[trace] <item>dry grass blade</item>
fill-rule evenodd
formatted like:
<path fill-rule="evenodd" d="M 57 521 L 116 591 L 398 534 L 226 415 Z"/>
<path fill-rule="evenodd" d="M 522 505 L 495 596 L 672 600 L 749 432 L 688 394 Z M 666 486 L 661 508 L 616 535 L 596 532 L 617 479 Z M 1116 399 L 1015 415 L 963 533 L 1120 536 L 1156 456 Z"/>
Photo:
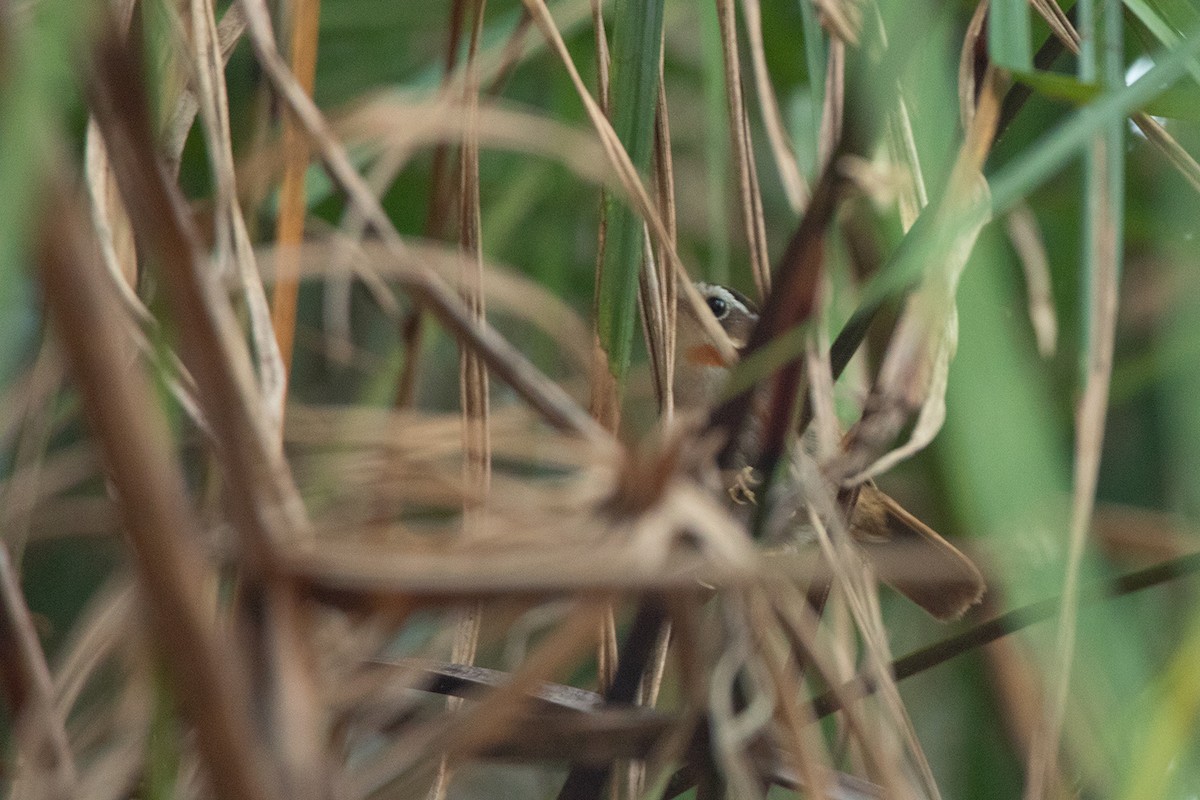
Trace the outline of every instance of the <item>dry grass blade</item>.
<path fill-rule="evenodd" d="M 602 344 L 597 324 L 593 324 L 591 331 L 591 354 L 589 362 L 589 411 L 599 424 L 613 434 L 618 430 L 620 423 L 619 387 L 615 372 L 610 366 L 609 356 Z M 600 0 L 591 0 L 593 33 L 596 45 L 596 63 L 599 106 L 606 120 L 610 120 L 610 98 L 611 54 Z M 609 246 L 609 209 L 613 207 L 610 203 L 606 191 L 601 191 L 600 217 L 598 226 L 593 287 L 593 317 L 597 317 L 602 289 L 602 279 Z M 605 663 L 609 637 L 602 636 L 599 673 L 605 676 L 611 671 Z M 644 280 L 643 270 L 639 270 L 639 279 Z M 605 626 L 610 623 L 606 617 Z"/>
<path fill-rule="evenodd" d="M 808 726 L 813 720 L 810 706 L 800 704 L 800 677 L 791 671 L 797 666 L 795 662 L 782 656 L 773 642 L 768 639 L 768 633 L 781 633 L 779 624 L 772 612 L 769 598 L 762 591 L 750 591 L 747 598 L 747 611 L 758 649 L 764 653 L 764 661 L 773 682 L 780 713 L 777 721 L 784 743 L 782 748 L 791 767 L 803 778 L 807 791 L 817 798 L 829 794 L 830 773 L 828 756 L 819 737 L 806 735 Z"/>
<path fill-rule="evenodd" d="M 988 3 L 980 3 L 972 15 L 965 34 L 960 52 L 957 81 L 960 121 L 964 130 L 969 130 L 973 122 L 978 101 L 977 92 L 984 76 L 975 74 L 979 64 L 979 53 L 984 41 L 983 37 L 988 11 Z"/>
<path fill-rule="evenodd" d="M 1043 684 L 1029 653 L 1021 647 L 1019 642 L 1011 639 L 1002 639 L 988 645 L 985 649 L 991 685 L 1008 711 L 1004 716 L 1004 726 L 1013 746 L 1023 752 L 1031 752 L 1038 747 L 1037 738 L 1042 735 L 1043 715 L 1046 699 Z M 1063 777 L 1058 769 L 1046 778 L 1047 796 L 1056 800 L 1070 797 Z"/>
<path fill-rule="evenodd" d="M 91 199 L 92 218 L 97 231 L 105 267 L 119 279 L 114 282 L 119 288 L 126 303 L 138 313 L 145 322 L 151 318 L 132 290 L 138 276 L 132 229 L 120 198 L 119 192 L 99 130 L 94 120 L 89 120 L 85 146 L 87 183 Z"/>
<path fill-rule="evenodd" d="M 645 257 L 639 275 L 639 298 L 645 336 L 663 425 L 669 426 L 674 416 L 675 345 L 677 305 L 676 271 L 669 268 L 663 269 L 666 258 L 661 249 L 653 246 L 648 226 L 643 225 Z M 658 205 L 673 243 L 676 235 L 675 192 L 669 118 L 661 61 L 656 112 L 654 162 Z"/>
<path fill-rule="evenodd" d="M 1070 532 L 1063 586 L 1063 599 L 1057 627 L 1054 667 L 1056 671 L 1044 728 L 1044 739 L 1031 749 L 1026 798 L 1044 797 L 1045 783 L 1057 770 L 1059 745 L 1072 678 L 1082 564 L 1096 498 L 1114 356 L 1124 224 L 1124 149 L 1125 123 L 1117 119 L 1094 137 L 1086 155 L 1087 188 L 1091 195 L 1087 204 L 1085 227 L 1087 263 L 1082 266 L 1088 282 L 1085 340 L 1086 356 L 1083 390 L 1076 413 Z M 1098 72 L 1109 86 L 1125 81 L 1122 55 L 1109 53 L 1120 40 L 1120 5 L 1107 4 L 1105 12 L 1106 23 L 1093 31 L 1104 54 L 1102 70 L 1095 53 L 1081 60 L 1080 70 Z M 1116 33 L 1108 15 L 1117 14 Z"/>
<path fill-rule="evenodd" d="M 1193 188 L 1200 193 L 1200 163 L 1173 138 L 1158 120 L 1151 116 L 1138 112 L 1132 118 L 1134 123 L 1154 146 L 1158 148 L 1168 160 Z"/>
<path fill-rule="evenodd" d="M 78 786 L 76 768 L 68 742 L 63 719 L 55 705 L 50 674 L 35 631 L 33 621 L 20 590 L 19 580 L 6 547 L 0 544 L 0 673 L 18 750 L 23 754 L 23 770 L 16 778 L 16 786 L 26 785 L 26 792 L 36 786 L 37 796 L 53 800 L 75 796 Z"/>
<path fill-rule="evenodd" d="M 482 324 L 486 318 L 483 289 L 484 274 L 479 186 L 479 156 L 477 107 L 478 89 L 477 53 L 482 32 L 486 0 L 477 0 L 472 4 L 474 22 L 469 44 L 466 90 L 467 113 L 464 122 L 464 134 L 460 157 L 461 172 L 460 191 L 460 248 L 464 255 L 460 292 L 476 324 Z M 463 436 L 465 453 L 464 478 L 469 490 L 486 495 L 491 473 L 489 388 L 486 364 L 471 347 L 460 350 L 460 402 L 463 415 Z"/>
<path fill-rule="evenodd" d="M 231 516 L 243 538 L 252 562 L 261 570 L 269 565 L 275 540 L 305 534 L 305 515 L 278 445 L 280 426 L 271 426 L 262 414 L 246 348 L 228 302 L 211 274 L 205 268 L 197 238 L 177 187 L 170 183 L 155 153 L 145 100 L 130 51 L 113 37 L 100 44 L 92 88 L 92 107 L 104 135 L 132 221 L 157 256 L 166 295 L 179 321 L 180 350 L 200 389 L 206 415 L 220 444 Z"/>
<path fill-rule="evenodd" d="M 840 39 L 835 38 L 829 44 L 826 69 L 826 81 L 820 128 L 818 138 L 818 167 L 822 170 L 828 169 L 830 161 L 836 149 L 837 143 L 841 141 L 844 121 L 845 99 L 845 43 Z"/>
<path fill-rule="evenodd" d="M 742 6 L 758 98 L 764 125 L 776 163 L 777 169 L 792 211 L 799 214 L 808 200 L 808 191 L 790 143 L 790 138 L 782 119 L 767 67 L 763 40 L 761 6 L 758 0 L 742 0 Z"/>
<path fill-rule="evenodd" d="M 1057 314 L 1055 309 L 1048 256 L 1035 218 L 1026 205 L 1018 205 L 1006 216 L 1006 228 L 1024 270 L 1028 300 L 1029 314 L 1040 354 L 1045 358 L 1053 357 L 1056 349 L 1058 334 Z"/>
<path fill-rule="evenodd" d="M 469 43 L 466 68 L 464 129 L 459 155 L 460 169 L 459 196 L 460 248 L 464 256 L 460 292 L 477 325 L 484 322 L 482 227 L 479 191 L 478 86 L 479 77 L 477 59 L 487 0 L 455 4 L 456 11 L 461 6 L 471 8 L 473 21 Z M 486 364 L 475 350 L 460 344 L 459 390 L 462 419 L 464 500 L 463 533 L 467 538 L 476 535 L 479 521 L 479 497 L 485 501 L 490 490 L 492 465 L 489 388 Z M 482 607 L 476 604 L 461 612 L 455 626 L 451 658 L 457 664 L 474 664 L 479 643 Z M 444 800 L 453 775 L 448 756 L 442 756 L 435 781 L 429 793 L 430 800 Z M 458 705 L 451 701 L 447 708 L 454 709 Z"/>
<path fill-rule="evenodd" d="M 283 123 L 283 156 L 285 164 L 276 225 L 276 245 L 285 252 L 294 252 L 293 248 L 303 240 L 305 215 L 307 211 L 305 181 L 310 159 L 308 139 L 292 116 L 285 116 Z M 291 39 L 290 44 L 291 70 L 302 90 L 311 98 L 315 81 L 320 5 L 320 0 L 296 0 L 290 4 Z M 285 372 L 290 369 L 295 331 L 298 284 L 296 264 L 285 261 L 279 264 L 273 296 L 272 323 Z"/>
<path fill-rule="evenodd" d="M 143 355 L 157 364 L 165 356 L 148 340 L 157 329 L 156 320 L 133 289 L 139 273 L 132 231 L 100 130 L 93 115 L 89 119 L 85 142 L 86 181 L 91 201 L 90 207 L 104 265 L 128 317 L 128 330 L 135 346 Z M 177 173 L 186 139 L 199 109 L 198 86 L 182 86 L 169 118 L 162 151 L 170 173 Z M 201 409 L 193 379 L 174 352 L 165 352 L 167 387 L 195 424 L 209 436 L 212 432 Z M 226 63 L 243 30 L 241 14 L 233 7 L 226 12 L 217 27 L 216 38 L 222 66 Z M 119 7 L 117 15 L 122 30 L 128 30 L 134 3 L 126 2 Z M 190 42 L 193 38 L 180 29 L 179 40 Z M 197 69 L 188 71 L 194 77 Z"/>
<path fill-rule="evenodd" d="M 56 430 L 52 402 L 29 403 L 18 417 L 19 427 L 10 475 L 0 489 L 0 529 L 5 532 L 4 538 L 19 572 L 23 552 L 30 535 L 33 511 L 47 495 L 78 479 L 79 470 L 67 470 L 67 475 L 46 469 L 49 457 L 47 452 L 51 436 Z M 45 393 L 43 400 L 57 392 L 63 378 L 62 363 L 51 340 L 44 340 L 29 374 L 29 383 L 34 390 Z"/>
<path fill-rule="evenodd" d="M 194 86 L 182 88 L 166 126 L 163 148 L 164 158 L 170 173 L 175 176 L 179 173 L 184 148 L 199 108 L 199 100 Z M 226 9 L 217 26 L 216 37 L 222 66 L 227 64 L 234 49 L 244 33 L 245 25 L 244 19 L 238 6 L 234 5 Z"/>
<path fill-rule="evenodd" d="M 407 286 L 455 335 L 466 339 L 480 352 L 493 370 L 554 425 L 579 432 L 598 441 L 609 437 L 554 384 L 546 379 L 524 356 L 488 327 L 475 324 L 467 311 L 443 282 L 428 274 L 415 277 Z M 377 199 L 353 167 L 344 148 L 333 136 L 323 117 L 297 84 L 279 55 L 271 31 L 270 19 L 262 0 L 241 0 L 247 20 L 247 28 L 259 59 L 272 83 L 315 144 L 329 172 L 364 218 L 395 254 L 403 253 L 404 244 Z"/>
<path fill-rule="evenodd" d="M 879 749 L 874 756 L 880 764 L 887 764 L 893 773 L 889 778 L 893 785 L 903 787 L 901 796 L 907 796 L 916 791 L 915 780 L 908 775 L 897 739 L 901 740 L 918 771 L 923 793 L 936 798 L 938 794 L 919 742 L 916 738 L 891 671 L 886 629 L 879 614 L 873 575 L 863 569 L 853 551 L 849 535 L 842 525 L 836 509 L 834 498 L 822 492 L 814 492 L 808 514 L 821 550 L 834 575 L 834 583 L 847 603 L 855 628 L 863 638 L 867 672 L 875 679 L 884 702 L 881 714 Z M 812 460 L 801 454 L 796 458 L 801 468 L 801 477 L 812 485 L 819 485 L 819 474 Z M 823 520 L 830 520 L 829 530 Z"/>
<path fill-rule="evenodd" d="M 130 218 L 163 273 L 166 296 L 179 322 L 180 347 L 202 391 L 225 479 L 223 496 L 245 557 L 244 608 L 270 610 L 263 624 L 254 627 L 255 662 L 266 667 L 258 674 L 268 684 L 255 693 L 278 748 L 280 780 L 291 791 L 315 797 L 323 791 L 317 728 L 302 618 L 286 585 L 270 580 L 275 566 L 275 549 L 285 538 L 306 536 L 309 523 L 281 451 L 282 371 L 247 233 L 237 205 L 222 76 L 211 9 L 199 0 L 192 6 L 201 102 L 219 193 L 218 251 L 232 260 L 247 296 L 267 397 L 256 392 L 247 353 L 230 306 L 205 264 L 178 190 L 155 155 L 147 109 L 129 46 L 111 37 L 102 42 L 95 63 L 91 104 L 115 165 Z"/>
<path fill-rule="evenodd" d="M 179 686 L 179 699 L 197 730 L 198 745 L 207 763 L 209 776 L 221 796 L 233 800 L 271 800 L 277 796 L 266 758 L 249 716 L 248 692 L 234 647 L 219 638 L 205 595 L 206 569 L 194 543 L 200 537 L 189 511 L 180 470 L 162 444 L 168 440 L 165 422 L 145 380 L 124 370 L 114 326 L 115 309 L 90 258 L 93 248 L 81 237 L 87 223 L 63 190 L 57 188 L 46 217 L 53 222 L 40 240 L 38 260 L 47 305 L 104 454 L 109 474 L 121 497 L 121 512 L 131 539 L 154 625 Z"/>
<path fill-rule="evenodd" d="M 264 425 L 270 433 L 268 445 L 276 449 L 280 446 L 287 378 L 287 361 L 282 358 L 280 345 L 273 330 L 265 293 L 254 259 L 254 252 L 238 199 L 223 62 L 214 18 L 215 8 L 211 0 L 190 0 L 189 11 L 198 96 L 216 190 L 216 205 L 214 221 L 218 265 L 236 275 L 245 302 L 258 370 L 259 405 L 265 418 Z"/>
<path fill-rule="evenodd" d="M 917 150 L 910 115 L 901 86 L 897 84 L 897 105 L 889 111 L 887 122 L 887 140 L 893 163 L 902 166 L 903 175 L 897 176 L 897 196 L 902 227 L 907 231 L 912 227 L 921 212 L 928 204 L 928 196 L 923 172 Z"/>
<path fill-rule="evenodd" d="M 750 265 L 760 301 L 769 294 L 771 287 L 770 259 L 766 246 L 764 224 L 761 212 L 761 198 L 753 161 L 754 155 L 751 146 L 748 119 L 742 89 L 738 50 L 734 0 L 718 0 L 717 5 L 725 64 L 725 76 L 730 138 L 737 172 L 743 224 L 750 255 Z"/>
<path fill-rule="evenodd" d="M 674 269 L 686 300 L 710 338 L 712 343 L 724 360 L 732 364 L 736 355 L 732 345 L 710 313 L 692 282 L 676 250 L 667 227 L 656 210 L 633 165 L 601 108 L 590 95 L 572 59 L 560 32 L 543 0 L 524 0 L 539 27 L 565 66 L 593 126 L 599 135 L 605 154 L 628 201 L 645 220 Z"/>
<path fill-rule="evenodd" d="M 1078 42 L 1078 34 L 1074 29 L 1070 19 L 1060 6 L 1052 0 L 1031 0 L 1032 7 L 1040 14 L 1056 37 L 1065 42 L 1070 41 Z"/>
<path fill-rule="evenodd" d="M 937 215 L 932 222 L 954 232 L 940 250 L 937 268 L 927 271 L 921 287 L 906 299 L 904 314 L 897 326 L 862 418 L 848 437 L 845 455 L 839 459 L 838 480 L 853 485 L 874 477 L 927 446 L 945 421 L 945 395 L 950 363 L 957 347 L 957 312 L 955 298 L 958 282 L 979 234 L 988 217 L 987 186 L 980 171 L 994 137 L 1000 104 L 993 69 L 989 69 L 981 87 L 978 108 L 961 146 L 944 197 L 927 211 Z M 916 425 L 908 441 L 878 457 L 870 453 L 884 450 L 913 412 L 917 413 Z"/>

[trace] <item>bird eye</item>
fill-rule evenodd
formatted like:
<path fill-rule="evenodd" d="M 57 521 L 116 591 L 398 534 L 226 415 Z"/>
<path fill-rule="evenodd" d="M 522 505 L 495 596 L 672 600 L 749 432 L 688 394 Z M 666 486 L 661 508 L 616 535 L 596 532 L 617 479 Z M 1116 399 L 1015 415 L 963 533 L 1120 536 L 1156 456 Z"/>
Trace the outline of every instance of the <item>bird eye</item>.
<path fill-rule="evenodd" d="M 713 296 L 706 299 L 707 306 L 718 320 L 724 319 L 728 314 L 730 310 L 729 304 L 724 298 L 717 296 Z"/>

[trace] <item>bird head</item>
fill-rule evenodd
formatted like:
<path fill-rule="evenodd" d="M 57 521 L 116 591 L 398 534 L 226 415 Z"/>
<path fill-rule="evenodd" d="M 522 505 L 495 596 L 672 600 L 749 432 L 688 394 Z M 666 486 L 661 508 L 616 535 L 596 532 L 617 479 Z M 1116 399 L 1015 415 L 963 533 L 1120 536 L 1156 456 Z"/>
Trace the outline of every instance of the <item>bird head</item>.
<path fill-rule="evenodd" d="M 703 408 L 715 399 L 733 364 L 723 357 L 719 348 L 714 345 L 690 304 L 680 303 L 678 308 L 676 345 L 677 351 L 674 391 L 676 406 L 682 409 Z M 699 282 L 696 287 L 704 301 L 706 309 L 717 321 L 721 329 L 739 353 L 744 348 L 758 319 L 758 311 L 752 301 L 736 290 L 721 285 Z"/>

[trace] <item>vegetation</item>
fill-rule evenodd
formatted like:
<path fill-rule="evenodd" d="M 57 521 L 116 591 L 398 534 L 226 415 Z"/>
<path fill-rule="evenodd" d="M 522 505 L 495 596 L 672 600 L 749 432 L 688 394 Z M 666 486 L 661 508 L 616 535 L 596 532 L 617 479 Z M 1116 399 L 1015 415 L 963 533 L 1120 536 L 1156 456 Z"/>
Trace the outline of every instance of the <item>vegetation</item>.
<path fill-rule="evenodd" d="M 995 0 L 984 4 L 914 0 L 524 0 L 216 2 L 21 0 L 0 4 L 0 681 L 4 692 L 1 785 L 10 798 L 677 797 L 1187 798 L 1200 786 L 1200 608 L 1194 588 L 1200 515 L 1200 283 L 1192 274 L 1200 215 L 1200 9 L 1190 0 Z M 762 308 L 746 342 L 732 340 L 707 314 L 694 281 L 733 286 Z M 697 360 L 730 373 L 704 408 L 694 405 Z"/>

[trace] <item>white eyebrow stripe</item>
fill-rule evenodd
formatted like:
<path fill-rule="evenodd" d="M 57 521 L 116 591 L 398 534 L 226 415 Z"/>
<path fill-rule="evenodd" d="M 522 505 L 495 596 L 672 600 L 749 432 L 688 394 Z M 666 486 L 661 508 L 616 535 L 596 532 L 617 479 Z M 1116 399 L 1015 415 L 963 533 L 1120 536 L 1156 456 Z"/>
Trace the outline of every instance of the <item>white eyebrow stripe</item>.
<path fill-rule="evenodd" d="M 735 294 L 725 287 L 717 284 L 711 284 L 703 282 L 697 282 L 696 286 L 702 295 L 706 297 L 715 296 L 719 297 L 729 303 L 731 307 L 751 317 L 757 318 L 757 313 L 749 309 Z"/>

